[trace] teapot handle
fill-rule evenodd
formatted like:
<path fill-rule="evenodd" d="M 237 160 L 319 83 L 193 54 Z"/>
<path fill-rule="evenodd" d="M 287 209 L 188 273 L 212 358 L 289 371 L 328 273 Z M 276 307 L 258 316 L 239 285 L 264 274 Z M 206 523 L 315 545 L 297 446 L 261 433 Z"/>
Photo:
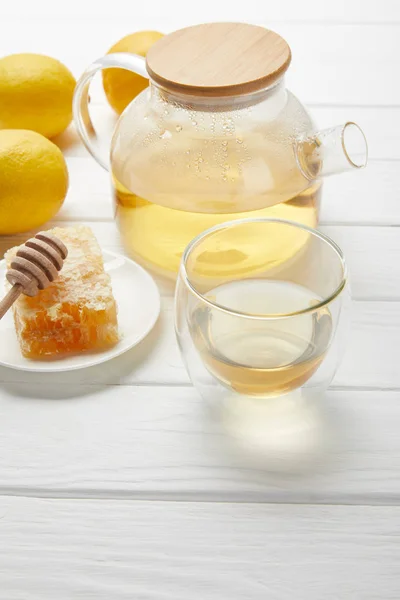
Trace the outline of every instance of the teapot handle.
<path fill-rule="evenodd" d="M 86 148 L 95 159 L 105 170 L 109 170 L 109 161 L 104 159 L 99 152 L 97 141 L 97 135 L 90 117 L 88 106 L 89 106 L 89 86 L 94 75 L 99 71 L 106 68 L 122 68 L 133 72 L 147 79 L 149 78 L 146 68 L 146 60 L 141 56 L 128 53 L 116 53 L 107 55 L 97 60 L 87 68 L 78 81 L 75 89 L 73 101 L 73 109 L 74 121 L 78 132 Z"/>

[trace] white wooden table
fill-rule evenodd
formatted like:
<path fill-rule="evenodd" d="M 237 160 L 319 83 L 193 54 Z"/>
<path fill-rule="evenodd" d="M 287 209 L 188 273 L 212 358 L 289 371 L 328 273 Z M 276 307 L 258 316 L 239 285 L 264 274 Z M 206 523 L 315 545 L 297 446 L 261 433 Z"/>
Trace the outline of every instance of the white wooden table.
<path fill-rule="evenodd" d="M 345 359 L 327 396 L 326 411 L 337 434 L 328 465 L 314 474 L 296 479 L 262 476 L 238 465 L 221 450 L 221 437 L 205 416 L 200 399 L 189 383 L 173 335 L 171 289 L 162 288 L 163 314 L 154 332 L 141 346 L 108 365 L 71 374 L 31 375 L 0 368 L 0 600 L 121 600 L 125 599 L 256 600 L 398 600 L 400 596 L 400 183 L 400 10 L 398 0 L 296 0 L 229 2 L 204 0 L 196 6 L 169 0 L 152 0 L 147 7 L 123 0 L 58 2 L 21 0 L 2 4 L 0 27 L 0 55 L 29 50 L 52 55 L 63 61 L 77 75 L 122 36 L 137 29 L 152 28 L 167 32 L 184 25 L 209 20 L 243 20 L 266 25 L 282 34 L 290 42 L 294 57 L 287 81 L 290 88 L 309 106 L 321 127 L 355 119 L 364 129 L 369 141 L 370 161 L 365 172 L 339 176 L 326 182 L 321 225 L 345 250 L 351 270 L 354 301 L 353 327 Z M 114 223 L 107 175 L 92 161 L 71 128 L 58 141 L 67 157 L 71 181 L 70 193 L 56 223 L 87 221 L 107 249 L 122 251 Z M 20 239 L 0 238 L 0 253 Z"/>

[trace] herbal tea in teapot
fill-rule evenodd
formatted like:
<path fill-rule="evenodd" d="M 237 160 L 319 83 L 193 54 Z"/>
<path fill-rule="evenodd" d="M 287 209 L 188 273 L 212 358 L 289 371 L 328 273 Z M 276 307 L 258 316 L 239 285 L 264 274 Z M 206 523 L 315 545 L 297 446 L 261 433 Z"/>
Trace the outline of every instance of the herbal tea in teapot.
<path fill-rule="evenodd" d="M 111 170 L 116 206 L 116 215 L 126 248 L 139 262 L 164 275 L 175 276 L 185 247 L 199 233 L 222 222 L 247 217 L 277 217 L 294 221 L 313 227 L 317 225 L 322 176 L 366 164 L 366 143 L 361 130 L 352 123 L 317 133 L 306 110 L 291 92 L 285 89 L 283 77 L 292 57 L 287 43 L 275 33 L 260 27 L 234 23 L 218 23 L 190 27 L 164 37 L 150 49 L 145 64 L 143 58 L 127 54 L 108 55 L 89 68 L 78 84 L 74 103 L 77 126 L 86 145 L 103 166 Z M 150 78 L 150 86 L 131 103 L 121 116 L 114 132 L 110 155 L 110 165 L 95 154 L 90 137 L 91 126 L 86 104 L 88 83 L 96 70 L 108 67 L 124 67 Z M 218 261 L 221 277 L 239 269 L 250 275 L 260 262 L 256 250 L 259 241 L 255 234 L 249 254 L 218 248 Z M 274 239 L 276 264 L 286 261 L 297 253 L 309 238 L 306 230 L 287 227 L 290 236 Z M 202 257 L 204 275 L 217 258 L 212 254 Z"/>

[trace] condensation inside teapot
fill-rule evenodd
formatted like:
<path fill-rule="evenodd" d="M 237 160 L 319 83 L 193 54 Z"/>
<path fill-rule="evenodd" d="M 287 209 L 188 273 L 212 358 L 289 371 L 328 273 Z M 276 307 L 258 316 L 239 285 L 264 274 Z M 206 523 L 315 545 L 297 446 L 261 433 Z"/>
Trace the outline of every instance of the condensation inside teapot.
<path fill-rule="evenodd" d="M 186 211 L 212 213 L 251 211 L 285 201 L 304 190 L 310 184 L 298 168 L 292 142 L 312 127 L 309 117 L 295 97 L 278 85 L 262 102 L 234 110 L 203 110 L 180 104 L 162 94 L 155 88 L 130 106 L 118 124 L 114 137 L 111 155 L 113 176 L 124 188 L 156 204 Z"/>
<path fill-rule="evenodd" d="M 209 101 L 205 106 L 184 103 L 153 86 L 141 94 L 127 109 L 120 120 L 114 135 L 111 153 L 111 164 L 118 219 L 125 243 L 130 253 L 150 267 L 163 274 L 175 274 L 183 251 L 189 241 L 205 229 L 224 221 L 251 216 L 272 216 L 294 220 L 312 227 L 317 224 L 320 183 L 307 179 L 299 169 L 293 147 L 294 140 L 313 128 L 310 117 L 296 98 L 285 89 L 282 81 L 251 102 L 244 98 L 233 106 L 226 100 L 216 105 Z M 275 241 L 283 262 L 296 253 L 305 242 L 305 235 L 295 231 L 291 234 L 299 239 Z M 226 256 L 226 268 L 231 268 L 230 261 L 246 258 Z"/>

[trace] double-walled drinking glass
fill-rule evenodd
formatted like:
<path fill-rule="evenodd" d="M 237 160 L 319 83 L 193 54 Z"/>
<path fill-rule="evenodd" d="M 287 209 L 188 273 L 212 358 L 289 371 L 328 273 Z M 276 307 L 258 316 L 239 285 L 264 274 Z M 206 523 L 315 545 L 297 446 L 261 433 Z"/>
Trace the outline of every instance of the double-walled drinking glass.
<path fill-rule="evenodd" d="M 318 398 L 330 384 L 343 354 L 345 335 L 348 328 L 350 297 L 346 265 L 342 252 L 336 244 L 322 233 L 290 221 L 262 218 L 228 222 L 208 230 L 193 240 L 183 255 L 176 292 L 175 309 L 177 339 L 191 380 L 205 400 L 215 405 L 222 405 L 225 410 L 251 407 L 294 405 Z"/>

